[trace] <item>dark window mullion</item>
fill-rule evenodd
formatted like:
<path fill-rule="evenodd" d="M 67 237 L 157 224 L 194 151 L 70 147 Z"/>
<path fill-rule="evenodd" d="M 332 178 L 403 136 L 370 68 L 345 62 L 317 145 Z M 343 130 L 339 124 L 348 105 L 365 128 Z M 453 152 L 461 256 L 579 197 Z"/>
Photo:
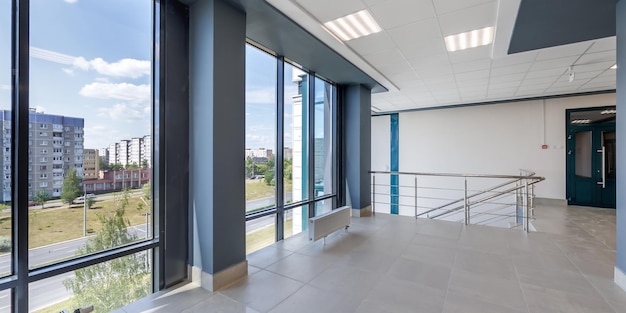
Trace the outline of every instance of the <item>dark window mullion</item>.
<path fill-rule="evenodd" d="M 28 312 L 28 276 L 29 272 L 28 247 L 28 136 L 29 110 L 29 6 L 29 0 L 14 0 L 13 7 L 12 51 L 12 90 L 13 94 L 12 105 L 12 212 L 13 238 L 12 261 L 13 273 L 18 279 L 17 287 L 12 290 L 12 312 Z"/>
<path fill-rule="evenodd" d="M 308 198 L 310 201 L 308 213 L 310 218 L 315 216 L 315 203 L 312 201 L 315 197 L 315 72 L 309 72 L 308 76 L 308 146 L 309 146 L 307 159 L 308 161 L 308 182 L 307 186 L 308 192 Z"/>
<path fill-rule="evenodd" d="M 276 232 L 276 241 L 284 240 L 284 57 L 280 56 L 277 59 L 276 107 L 276 150 L 274 163 L 275 169 L 275 196 L 276 210 L 277 208 L 275 226 Z"/>

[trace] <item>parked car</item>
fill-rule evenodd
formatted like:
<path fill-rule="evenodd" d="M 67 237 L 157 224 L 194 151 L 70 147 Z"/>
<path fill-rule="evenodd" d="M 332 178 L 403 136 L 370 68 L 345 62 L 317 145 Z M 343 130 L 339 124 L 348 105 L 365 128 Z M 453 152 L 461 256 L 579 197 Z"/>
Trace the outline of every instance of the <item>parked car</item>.
<path fill-rule="evenodd" d="M 95 198 L 96 196 L 96 195 L 92 193 L 89 193 L 83 196 L 79 196 L 81 197 L 76 198 L 75 202 L 83 202 L 85 201 L 85 197 L 88 198 Z"/>

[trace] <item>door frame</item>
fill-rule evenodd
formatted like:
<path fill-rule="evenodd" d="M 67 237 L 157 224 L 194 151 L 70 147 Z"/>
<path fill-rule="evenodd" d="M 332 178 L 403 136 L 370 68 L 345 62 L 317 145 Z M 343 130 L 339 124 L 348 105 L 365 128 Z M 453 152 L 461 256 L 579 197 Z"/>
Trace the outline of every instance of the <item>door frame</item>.
<path fill-rule="evenodd" d="M 601 106 L 599 107 L 595 107 L 571 109 L 566 109 L 565 131 L 566 139 L 566 151 L 565 155 L 566 161 L 566 199 L 569 205 L 575 205 L 588 206 L 592 205 L 596 207 L 615 208 L 615 205 L 611 206 L 612 205 L 603 204 L 601 199 L 599 203 L 590 204 L 573 202 L 572 198 L 575 191 L 575 186 L 573 181 L 575 178 L 575 153 L 573 145 L 573 138 L 570 137 L 573 133 L 581 131 L 592 131 L 592 139 L 594 135 L 594 131 L 615 131 L 615 123 L 593 124 L 570 124 L 572 113 L 589 111 L 610 110 L 615 110 L 617 106 Z"/>

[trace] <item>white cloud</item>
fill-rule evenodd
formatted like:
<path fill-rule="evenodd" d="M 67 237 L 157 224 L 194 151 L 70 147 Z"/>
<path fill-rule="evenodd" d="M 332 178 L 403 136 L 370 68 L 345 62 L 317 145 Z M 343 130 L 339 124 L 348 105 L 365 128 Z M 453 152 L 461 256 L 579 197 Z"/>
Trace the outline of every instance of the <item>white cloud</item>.
<path fill-rule="evenodd" d="M 130 105 L 123 103 L 117 103 L 113 107 L 101 108 L 98 109 L 98 115 L 101 116 L 108 117 L 114 120 L 133 121 L 137 121 L 145 119 L 151 116 L 148 114 L 144 113 L 144 109 L 134 107 Z"/>
<path fill-rule="evenodd" d="M 2 84 L 4 85 L 0 85 L 0 90 L 4 90 L 7 91 L 11 90 L 11 85 L 10 85 Z"/>
<path fill-rule="evenodd" d="M 46 108 L 38 105 L 35 107 L 36 111 L 36 112 L 43 113 L 47 112 L 46 111 Z"/>
<path fill-rule="evenodd" d="M 111 99 L 134 103 L 148 103 L 151 95 L 150 90 L 150 86 L 146 84 L 140 85 L 136 85 L 128 83 L 109 83 L 95 82 L 85 86 L 80 90 L 79 94 L 86 97 L 105 99 Z"/>
<path fill-rule="evenodd" d="M 125 58 L 116 62 L 110 63 L 101 58 L 96 58 L 89 61 L 81 56 L 77 57 L 31 46 L 30 49 L 30 55 L 31 57 L 47 61 L 67 65 L 71 65 L 71 68 L 64 68 L 63 70 L 70 75 L 74 74 L 74 70 L 79 69 L 84 71 L 93 70 L 102 75 L 117 77 L 126 77 L 135 79 L 144 76 L 150 75 L 151 71 L 151 62 L 147 60 L 139 60 L 131 58 Z"/>
<path fill-rule="evenodd" d="M 275 103 L 276 99 L 276 91 L 272 88 L 267 88 L 263 89 L 246 90 L 246 103 L 255 103 L 259 104 L 270 103 Z"/>
<path fill-rule="evenodd" d="M 132 59 L 126 58 L 113 63 L 108 63 L 101 58 L 97 58 L 89 61 L 89 67 L 97 71 L 99 74 L 116 77 L 123 77 L 138 78 L 145 75 L 149 75 L 151 71 L 151 65 L 150 61 Z M 83 58 L 76 58 L 81 60 L 81 70 L 85 66 Z"/>
<path fill-rule="evenodd" d="M 64 0 L 66 3 L 73 4 L 79 1 L 77 0 Z"/>

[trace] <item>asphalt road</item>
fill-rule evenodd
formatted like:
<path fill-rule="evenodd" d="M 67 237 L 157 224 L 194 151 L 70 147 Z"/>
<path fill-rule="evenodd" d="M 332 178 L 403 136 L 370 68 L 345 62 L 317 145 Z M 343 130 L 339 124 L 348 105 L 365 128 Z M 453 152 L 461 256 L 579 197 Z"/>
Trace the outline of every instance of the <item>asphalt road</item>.
<path fill-rule="evenodd" d="M 67 291 L 62 282 L 66 279 L 74 276 L 73 272 L 31 283 L 29 291 L 30 295 L 30 301 L 29 306 L 31 310 L 39 309 L 64 300 L 71 297 L 71 292 Z M 84 246 L 85 242 L 91 237 L 80 238 L 36 248 L 29 250 L 29 263 L 33 266 L 40 266 L 48 263 L 65 259 L 75 256 L 79 248 Z M 246 230 L 249 232 L 263 228 L 275 223 L 275 216 L 267 216 L 246 222 Z M 250 201 L 246 203 L 247 209 L 268 206 L 274 204 L 274 197 L 270 197 L 262 199 Z M 10 254 L 0 255 L 0 274 L 5 275 L 10 272 L 11 258 Z M 10 304 L 10 292 L 0 292 L 0 313 L 8 311 Z M 136 234 L 138 238 L 145 238 L 146 224 L 129 227 L 129 232 Z M 46 204 L 47 208 L 57 204 Z M 105 197 L 98 197 L 97 200 L 104 200 Z M 289 211 L 285 213 L 289 217 L 292 213 Z M 31 207 L 32 208 L 41 208 L 41 206 Z M 291 198 L 291 194 L 288 194 L 288 198 Z M 112 196 L 105 196 L 108 198 L 114 197 Z"/>

